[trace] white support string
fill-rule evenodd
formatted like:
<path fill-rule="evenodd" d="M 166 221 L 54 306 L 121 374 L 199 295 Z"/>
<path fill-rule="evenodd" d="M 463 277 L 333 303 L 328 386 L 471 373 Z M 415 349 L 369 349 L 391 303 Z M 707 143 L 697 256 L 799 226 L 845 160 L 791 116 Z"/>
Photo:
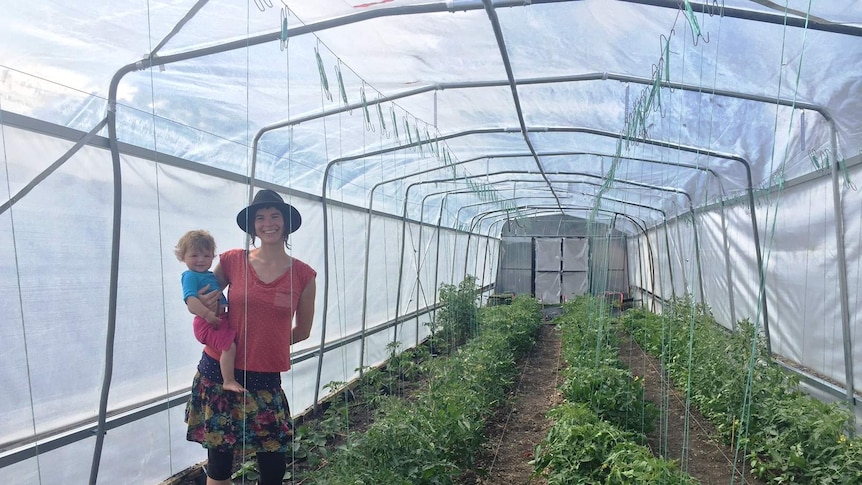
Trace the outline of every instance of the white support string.
<path fill-rule="evenodd" d="M 13 207 L 9 207 L 10 234 L 13 247 L 17 292 L 21 321 L 21 333 L 23 341 L 28 393 L 30 398 L 30 412 L 33 436 L 37 436 L 36 417 L 33 388 L 33 381 L 30 369 L 30 350 L 28 345 L 26 320 L 24 314 L 24 303 L 22 290 L 20 266 Z M 2 147 L 4 165 L 6 180 L 7 198 L 11 199 L 12 195 L 11 182 L 11 175 L 9 171 L 9 158 L 7 150 L 5 123 L 2 118 L 2 97 L 0 97 L 0 143 Z M 42 483 L 42 477 L 41 456 L 38 441 L 35 445 L 36 472 L 39 478 L 39 483 Z"/>
<path fill-rule="evenodd" d="M 155 86 L 153 68 L 148 68 L 150 87 L 150 115 L 153 127 L 152 136 L 154 158 L 153 163 L 155 182 L 157 223 L 159 238 L 158 255 L 164 254 L 160 200 L 161 196 L 159 181 L 158 140 L 156 111 Z M 161 282 L 162 302 L 162 326 L 164 350 L 165 388 L 165 396 L 170 395 L 170 371 L 168 353 L 169 346 L 167 320 L 167 307 L 164 303 L 167 299 L 167 290 L 164 284 L 164 277 L 165 271 L 163 258 L 160 256 L 158 264 Z M 173 434 L 173 428 L 169 408 L 166 401 L 166 416 L 169 448 L 168 457 L 169 468 L 173 472 L 173 448 L 170 444 L 170 438 Z M 147 26 L 150 52 L 153 52 L 152 39 L 152 26 L 151 22 L 152 16 L 150 2 L 147 0 Z"/>

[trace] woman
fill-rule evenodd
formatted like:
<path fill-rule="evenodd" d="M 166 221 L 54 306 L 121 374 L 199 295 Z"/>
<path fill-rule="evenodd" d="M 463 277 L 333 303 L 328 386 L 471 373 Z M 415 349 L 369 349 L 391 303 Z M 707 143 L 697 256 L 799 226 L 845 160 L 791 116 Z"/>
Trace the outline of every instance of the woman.
<path fill-rule="evenodd" d="M 308 338 L 311 330 L 314 310 L 316 272 L 308 265 L 286 253 L 288 235 L 298 229 L 301 223 L 300 213 L 272 190 L 259 190 L 251 204 L 237 215 L 238 226 L 261 244 L 250 251 L 234 249 L 221 254 L 214 272 L 223 288 L 228 285 L 228 323 L 237 332 L 236 379 L 248 392 L 236 393 L 223 390 L 219 366 L 219 352 L 211 347 L 205 348 L 192 385 L 191 395 L 186 409 L 187 439 L 200 443 L 208 450 L 207 485 L 229 485 L 234 451 L 256 452 L 260 476 L 259 485 L 280 485 L 286 469 L 286 455 L 292 436 L 291 416 L 286 396 L 282 388 L 280 374 L 290 368 L 290 345 Z M 217 305 L 218 292 L 201 291 L 201 300 L 212 309 Z"/>

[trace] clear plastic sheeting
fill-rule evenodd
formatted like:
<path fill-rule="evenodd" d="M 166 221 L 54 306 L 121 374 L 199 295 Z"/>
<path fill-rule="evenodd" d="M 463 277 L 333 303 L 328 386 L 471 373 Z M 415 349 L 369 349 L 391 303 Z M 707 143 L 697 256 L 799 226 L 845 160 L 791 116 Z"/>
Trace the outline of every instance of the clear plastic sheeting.
<path fill-rule="evenodd" d="M 180 234 L 197 227 L 210 231 L 219 251 L 249 247 L 233 218 L 260 187 L 276 190 L 302 213 L 303 225 L 290 239 L 290 253 L 318 270 L 317 297 L 312 337 L 292 348 L 293 368 L 283 379 L 295 416 L 313 410 L 332 388 L 427 338 L 440 301 L 439 288 L 474 277 L 483 294 L 526 293 L 555 304 L 568 294 L 619 292 L 629 301 L 660 312 L 672 297 L 687 296 L 709 307 L 721 324 L 732 330 L 744 318 L 756 324 L 777 358 L 828 380 L 833 395 L 853 403 L 862 384 L 862 351 L 857 344 L 862 274 L 862 170 L 862 2 L 679 2 L 644 0 L 232 1 L 86 1 L 74 3 L 47 0 L 36 3 L 5 2 L 0 19 L 0 298 L 5 369 L 1 374 L 0 483 L 154 484 L 205 459 L 200 446 L 186 441 L 182 410 L 201 350 L 180 295 L 179 277 L 184 267 L 172 253 Z"/>
<path fill-rule="evenodd" d="M 700 233 L 711 236 L 701 240 L 700 255 L 707 301 L 717 320 L 732 329 L 739 318 L 761 323 L 767 311 L 769 336 L 773 352 L 838 382 L 846 381 L 845 358 L 840 343 L 843 339 L 841 324 L 841 293 L 838 284 L 837 245 L 831 180 L 811 177 L 788 183 L 781 191 L 764 195 L 757 212 L 761 241 L 765 256 L 765 310 L 761 301 L 750 297 L 759 293 L 758 265 L 752 248 L 754 244 L 747 205 L 739 202 L 722 207 L 714 206 L 698 217 Z M 670 261 L 668 265 L 663 226 L 652 231 L 654 257 L 665 260 L 658 264 L 665 269 L 652 287 L 656 293 L 682 295 L 688 293 L 699 299 L 697 266 L 688 255 L 696 254 L 693 247 L 681 247 L 678 243 L 694 241 L 685 235 L 671 238 Z M 859 193 L 851 186 L 842 184 L 846 250 L 849 290 L 852 309 L 858 292 L 859 245 L 855 235 L 859 233 Z M 691 231 L 691 223 L 677 222 L 668 226 L 668 232 Z M 858 314 L 855 310 L 851 316 L 851 330 L 857 328 Z M 860 172 L 857 167 L 847 173 L 850 179 Z M 862 383 L 856 372 L 854 388 Z M 722 227 L 726 223 L 726 241 L 722 236 Z M 853 361 L 858 357 L 858 350 L 854 350 Z"/>
<path fill-rule="evenodd" d="M 242 172 L 245 144 L 263 127 L 322 112 L 334 112 L 320 120 L 265 132 L 260 140 L 261 156 L 272 156 L 272 169 L 261 167 L 261 178 L 318 191 L 323 167 L 330 159 L 410 142 L 411 137 L 436 145 L 438 136 L 452 136 L 441 143 L 462 160 L 524 147 L 497 44 L 481 2 L 447 3 L 432 4 L 352 5 L 334 1 L 292 6 L 283 16 L 281 4 L 257 6 L 207 1 L 155 55 L 166 58 L 164 68 L 132 72 L 119 81 L 120 139 L 177 156 Z M 855 36 L 722 15 L 718 7 L 688 19 L 680 10 L 621 2 L 574 1 L 497 9 L 527 127 L 539 130 L 532 140 L 538 153 L 571 147 L 583 133 L 543 130 L 589 128 L 590 146 L 613 158 L 623 123 L 640 113 L 650 119 L 643 132 L 648 138 L 703 149 L 682 155 L 671 146 L 647 158 L 721 169 L 728 161 L 705 150 L 743 158 L 753 164 L 752 185 L 769 187 L 777 176 L 790 177 L 812 172 L 811 154 L 830 151 L 831 118 L 843 153 L 858 152 L 860 127 L 852 114 L 859 109 L 851 74 L 861 51 Z M 116 70 L 145 57 L 184 15 L 191 5 L 92 5 L 68 12 L 63 3 L 44 2 L 42 12 L 63 11 L 31 22 L 34 10 L 13 5 L 4 17 L 4 49 L 19 49 L 4 57 L 3 102 L 9 109 L 86 130 L 105 112 L 108 83 Z M 696 201 L 713 201 L 722 195 L 715 180 L 695 182 L 698 176 L 671 167 L 639 169 L 689 189 Z M 739 164 L 721 172 L 726 195 L 739 194 L 747 185 L 745 170 Z M 365 165 L 383 160 L 362 158 L 362 170 L 347 168 L 342 186 L 356 184 L 373 172 Z M 292 35 L 280 42 L 282 17 L 288 21 L 287 31 L 323 24 L 313 35 Z M 428 153 L 409 155 L 396 155 L 399 165 L 429 163 Z M 478 127 L 517 130 L 505 136 L 468 133 Z M 725 2 L 727 8 L 761 9 L 773 15 L 784 15 L 745 1 L 735 6 Z M 680 84 L 654 92 L 653 80 Z M 224 53 L 203 51 L 231 42 L 237 43 Z M 69 27 L 85 21 L 95 22 L 95 28 L 78 30 Z M 99 20 L 89 19 L 88 11 L 112 11 Z M 97 93 L 72 105 L 76 92 Z M 842 60 L 834 69 L 826 64 L 839 51 Z M 812 28 L 816 22 L 818 6 L 812 8 Z M 636 152 L 661 150 L 638 145 Z M 65 32 L 62 41 L 47 32 Z M 766 99 L 741 99 L 732 93 Z M 462 168 L 474 174 L 476 163 Z M 840 13 L 852 17 L 853 6 Z M 277 39 L 265 43 L 264 32 Z M 205 56 L 183 59 L 197 51 Z M 104 39 L 88 35 L 105 31 Z M 407 162 L 416 155 L 427 161 Z"/>

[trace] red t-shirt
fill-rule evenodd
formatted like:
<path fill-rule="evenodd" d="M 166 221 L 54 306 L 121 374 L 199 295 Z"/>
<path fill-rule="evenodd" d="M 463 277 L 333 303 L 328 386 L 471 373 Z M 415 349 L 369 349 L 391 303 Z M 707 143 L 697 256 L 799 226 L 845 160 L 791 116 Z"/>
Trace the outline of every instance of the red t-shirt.
<path fill-rule="evenodd" d="M 218 259 L 222 272 L 228 284 L 228 322 L 237 333 L 236 368 L 258 372 L 283 372 L 290 368 L 291 327 L 300 296 L 308 283 L 316 277 L 316 271 L 305 263 L 294 258 L 291 267 L 283 274 L 271 283 L 264 283 L 258 278 L 252 265 L 248 263 L 247 254 L 244 250 L 236 249 L 223 252 Z M 219 351 L 207 346 L 205 350 L 212 358 L 219 359 Z"/>

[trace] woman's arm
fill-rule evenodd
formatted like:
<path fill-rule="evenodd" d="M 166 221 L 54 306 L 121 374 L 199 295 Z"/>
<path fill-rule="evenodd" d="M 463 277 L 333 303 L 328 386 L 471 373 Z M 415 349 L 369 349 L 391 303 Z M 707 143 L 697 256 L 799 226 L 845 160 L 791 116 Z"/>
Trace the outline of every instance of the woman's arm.
<path fill-rule="evenodd" d="M 316 288 L 316 283 L 314 278 L 307 285 L 300 296 L 295 317 L 295 324 L 292 329 L 291 340 L 292 343 L 300 342 L 309 338 L 312 326 L 315 308 Z"/>
<path fill-rule="evenodd" d="M 227 280 L 223 270 L 220 262 L 216 264 L 214 270 L 213 268 L 213 273 L 222 289 L 224 289 L 228 286 L 229 282 Z"/>
<path fill-rule="evenodd" d="M 219 308 L 219 304 L 222 296 L 222 291 L 212 290 L 209 285 L 207 285 L 198 292 L 198 298 L 201 304 L 218 315 L 218 314 L 222 313 L 223 308 Z M 223 289 L 228 285 L 220 263 L 213 269 L 213 273 Z"/>

